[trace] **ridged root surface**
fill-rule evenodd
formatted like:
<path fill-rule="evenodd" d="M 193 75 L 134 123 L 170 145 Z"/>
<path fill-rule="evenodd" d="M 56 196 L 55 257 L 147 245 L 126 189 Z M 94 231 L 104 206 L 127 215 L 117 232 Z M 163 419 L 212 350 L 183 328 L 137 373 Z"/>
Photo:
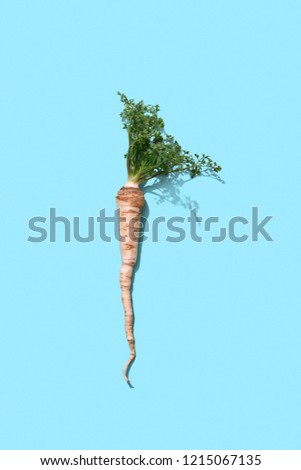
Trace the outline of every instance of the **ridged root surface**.
<path fill-rule="evenodd" d="M 125 379 L 129 383 L 128 371 L 136 356 L 135 343 L 133 327 L 134 316 L 133 312 L 131 292 L 132 284 L 133 270 L 137 260 L 138 250 L 138 243 L 140 224 L 140 220 L 141 212 L 145 202 L 144 193 L 137 187 L 122 187 L 117 194 L 116 200 L 119 211 L 119 222 L 120 244 L 122 263 L 120 271 L 120 282 L 122 293 L 122 301 L 124 309 L 125 321 L 125 331 L 130 350 L 130 356 L 123 369 L 123 374 Z"/>

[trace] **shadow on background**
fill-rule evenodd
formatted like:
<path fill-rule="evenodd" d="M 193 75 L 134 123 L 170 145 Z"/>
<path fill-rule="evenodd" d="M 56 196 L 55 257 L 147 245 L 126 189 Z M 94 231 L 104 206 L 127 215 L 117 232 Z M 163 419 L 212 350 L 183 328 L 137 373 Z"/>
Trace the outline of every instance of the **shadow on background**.
<path fill-rule="evenodd" d="M 194 209 L 199 210 L 199 204 L 189 196 L 182 194 L 181 188 L 191 180 L 190 176 L 185 178 L 185 172 L 181 173 L 176 173 L 156 178 L 151 184 L 147 183 L 141 185 L 141 188 L 145 194 L 151 194 L 155 195 L 157 204 L 161 204 L 164 202 L 168 202 L 174 205 L 186 208 L 190 210 Z M 137 261 L 134 270 L 132 287 L 133 285 L 136 272 L 140 269 L 141 256 L 143 247 L 143 238 L 149 214 L 149 207 L 146 201 L 141 214 L 141 222 Z M 209 168 L 202 171 L 201 177 L 212 178 L 223 184 L 226 182 L 215 172 Z"/>
<path fill-rule="evenodd" d="M 156 178 L 153 183 L 150 184 L 146 183 L 141 187 L 145 194 L 149 193 L 155 195 L 157 204 L 161 204 L 166 201 L 175 205 L 190 209 L 199 209 L 199 204 L 189 196 L 182 194 L 181 188 L 191 180 L 191 176 L 185 177 L 185 172 L 180 173 L 176 173 Z M 224 180 L 215 172 L 209 168 L 202 172 L 201 177 L 207 177 L 215 179 L 223 184 L 225 184 Z"/>

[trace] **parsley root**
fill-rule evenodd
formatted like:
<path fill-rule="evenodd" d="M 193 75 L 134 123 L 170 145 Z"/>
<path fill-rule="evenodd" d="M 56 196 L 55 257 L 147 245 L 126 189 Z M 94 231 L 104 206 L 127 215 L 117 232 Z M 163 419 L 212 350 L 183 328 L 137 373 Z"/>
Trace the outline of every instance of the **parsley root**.
<path fill-rule="evenodd" d="M 143 192 L 138 186 L 151 179 L 177 172 L 188 172 L 192 178 L 201 174 L 203 170 L 210 169 L 217 174 L 222 168 L 208 156 L 204 154 L 200 156 L 196 154 L 192 155 L 189 151 L 183 150 L 174 137 L 164 132 L 164 120 L 158 116 L 159 106 L 145 105 L 143 101 L 135 102 L 124 94 L 118 92 L 124 108 L 120 115 L 123 123 L 123 128 L 127 130 L 129 147 L 125 155 L 127 166 L 128 180 L 124 186 L 118 191 L 116 199 L 119 212 L 120 243 L 122 262 L 120 273 L 120 282 L 122 293 L 122 301 L 124 309 L 126 335 L 130 350 L 130 356 L 123 369 L 124 377 L 130 386 L 128 374 L 130 367 L 136 356 L 135 343 L 133 327 L 133 313 L 131 293 L 133 272 L 136 263 L 138 251 L 140 216 L 145 201 Z"/>
<path fill-rule="evenodd" d="M 135 348 L 135 344 L 133 330 L 133 312 L 131 296 L 131 291 L 133 271 L 137 259 L 138 247 L 138 233 L 141 211 L 144 204 L 144 194 L 139 188 L 137 183 L 128 182 L 118 192 L 116 199 L 119 213 L 120 240 L 122 263 L 120 274 L 120 282 L 122 293 L 122 300 L 124 308 L 125 320 L 125 328 L 127 340 L 130 348 L 130 357 L 123 370 L 124 377 L 129 383 L 128 374 L 128 370 L 136 355 Z"/>

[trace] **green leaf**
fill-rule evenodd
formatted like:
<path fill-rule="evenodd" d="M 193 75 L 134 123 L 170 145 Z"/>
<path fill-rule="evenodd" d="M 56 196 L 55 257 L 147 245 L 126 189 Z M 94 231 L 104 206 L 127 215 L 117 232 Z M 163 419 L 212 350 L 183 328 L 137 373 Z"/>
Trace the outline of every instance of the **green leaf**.
<path fill-rule="evenodd" d="M 125 94 L 118 92 L 124 107 L 120 114 L 123 126 L 127 130 L 129 145 L 128 150 L 125 155 L 127 162 L 128 178 L 140 184 L 158 176 L 179 172 L 188 172 L 192 178 L 201 174 L 203 170 L 209 168 L 215 172 L 221 171 L 221 167 L 208 156 L 204 154 L 201 156 L 195 153 L 193 155 L 188 151 L 183 149 L 172 135 L 164 133 L 164 120 L 157 115 L 160 109 L 159 105 L 145 105 L 143 101 L 136 102 L 132 99 L 128 99 Z"/>

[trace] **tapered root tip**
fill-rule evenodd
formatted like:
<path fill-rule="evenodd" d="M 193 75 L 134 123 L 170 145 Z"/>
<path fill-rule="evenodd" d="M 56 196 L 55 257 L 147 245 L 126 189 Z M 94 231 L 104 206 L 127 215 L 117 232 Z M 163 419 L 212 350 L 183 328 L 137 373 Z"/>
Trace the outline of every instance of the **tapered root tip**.
<path fill-rule="evenodd" d="M 129 377 L 123 372 L 124 379 L 125 379 L 127 383 L 130 383 Z"/>
<path fill-rule="evenodd" d="M 127 376 L 125 372 L 123 372 L 123 375 L 127 383 L 130 388 L 134 388 L 130 381 L 128 376 Z"/>
<path fill-rule="evenodd" d="M 131 357 L 130 358 L 126 364 L 125 365 L 123 369 L 123 376 L 126 381 L 131 388 L 133 388 L 133 386 L 132 386 L 129 378 L 128 375 L 129 370 L 135 358 L 135 355 Z"/>

